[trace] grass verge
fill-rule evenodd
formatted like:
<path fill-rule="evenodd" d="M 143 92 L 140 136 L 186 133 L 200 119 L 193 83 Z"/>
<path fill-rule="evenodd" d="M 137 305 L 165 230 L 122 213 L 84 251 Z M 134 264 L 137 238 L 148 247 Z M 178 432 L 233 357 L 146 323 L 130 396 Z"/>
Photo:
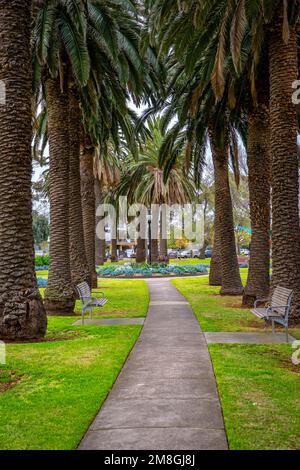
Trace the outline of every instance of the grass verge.
<path fill-rule="evenodd" d="M 1 366 L 0 377 L 0 413 L 1 417 L 0 436 L 0 449 L 66 449 L 75 449 L 111 388 L 141 330 L 141 326 L 120 326 L 100 327 L 90 326 L 72 327 L 75 317 L 51 317 L 49 321 L 47 338 L 53 341 L 36 343 L 7 345 L 7 365 Z"/>

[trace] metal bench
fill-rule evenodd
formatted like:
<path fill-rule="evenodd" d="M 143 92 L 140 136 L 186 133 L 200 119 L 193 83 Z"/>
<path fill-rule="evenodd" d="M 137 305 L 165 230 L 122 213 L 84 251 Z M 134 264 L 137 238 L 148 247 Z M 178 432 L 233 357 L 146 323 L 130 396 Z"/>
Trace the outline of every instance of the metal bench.
<path fill-rule="evenodd" d="M 99 292 L 101 293 L 103 297 L 99 298 L 95 297 L 91 295 L 91 291 L 89 285 L 85 282 L 83 282 L 76 286 L 76 288 L 81 302 L 82 312 L 82 324 L 84 324 L 84 316 L 86 312 L 90 312 L 90 319 L 92 319 L 93 312 L 93 308 L 96 307 L 101 307 L 105 305 L 107 303 L 108 299 L 104 297 L 104 294 L 103 292 Z"/>
<path fill-rule="evenodd" d="M 293 291 L 289 289 L 282 287 L 276 287 L 270 300 L 268 299 L 257 299 L 254 305 L 254 309 L 250 311 L 258 317 L 266 321 L 272 321 L 272 330 L 275 335 L 275 323 L 281 324 L 285 327 L 287 343 L 288 341 L 288 327 L 289 315 L 291 308 L 291 304 L 293 296 Z M 258 305 L 260 303 L 265 303 L 269 302 L 268 306 L 259 308 Z"/>

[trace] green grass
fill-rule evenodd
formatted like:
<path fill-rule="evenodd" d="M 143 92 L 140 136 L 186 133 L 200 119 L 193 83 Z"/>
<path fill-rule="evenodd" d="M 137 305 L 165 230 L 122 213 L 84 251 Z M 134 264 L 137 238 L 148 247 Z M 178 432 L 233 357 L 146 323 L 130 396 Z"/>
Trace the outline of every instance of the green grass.
<path fill-rule="evenodd" d="M 248 450 L 271 449 L 300 449 L 300 366 L 294 366 L 292 362 L 292 346 L 285 344 L 263 345 L 211 344 L 209 346 L 219 391 L 230 449 Z M 208 286 L 208 276 L 199 278 L 181 279 L 172 280 L 173 284 L 182 292 L 191 304 L 203 330 L 212 332 L 225 331 L 263 331 L 264 323 L 256 320 L 249 310 L 240 308 L 241 302 L 241 297 L 223 297 L 219 295 L 219 288 Z M 289 330 L 293 336 L 300 339 L 300 328 Z M 241 269 L 242 281 L 246 282 L 247 270 Z"/>
<path fill-rule="evenodd" d="M 300 366 L 294 366 L 291 361 L 291 347 L 287 345 L 215 345 L 209 346 L 219 391 L 230 449 L 241 450 L 261 450 L 300 449 L 300 400 L 299 396 L 300 384 Z"/>
<path fill-rule="evenodd" d="M 74 449 L 80 441 L 112 386 L 140 332 L 141 326 L 118 326 L 102 327 L 88 326 L 72 327 L 75 317 L 62 318 L 52 317 L 49 321 L 48 338 L 53 341 L 39 343 L 7 345 L 7 366 L 1 366 L 0 383 L 14 381 L 14 386 L 0 394 L 0 411 L 1 415 L 0 438 L 0 449 Z"/>
<path fill-rule="evenodd" d="M 111 388 L 141 330 L 141 326 L 71 326 L 78 317 L 49 317 L 45 343 L 7 344 L 7 365 L 0 368 L 0 413 L 1 417 L 0 436 L 0 449 L 75 449 Z M 99 291 L 103 290 L 109 301 L 103 309 L 95 309 L 95 317 L 107 318 L 120 317 L 145 317 L 148 309 L 149 297 L 146 283 L 141 280 L 108 280 L 100 279 L 99 289 L 94 291 L 93 295 L 100 295 Z M 76 302 L 76 313 L 81 314 L 80 302 Z"/>
<path fill-rule="evenodd" d="M 149 298 L 149 294 L 146 282 L 142 280 L 130 280 L 108 279 L 98 279 L 98 289 L 93 291 L 93 296 L 97 297 L 101 296 L 100 291 L 104 292 L 105 296 L 108 298 L 108 302 L 102 307 L 94 309 L 94 318 L 102 318 L 145 317 L 148 310 Z M 80 301 L 76 301 L 75 314 L 80 315 L 81 311 Z M 43 297 L 45 289 L 39 289 Z"/>
<path fill-rule="evenodd" d="M 200 264 L 210 265 L 211 259 L 204 259 L 192 258 L 188 258 L 186 259 L 170 259 L 170 263 L 173 264 L 182 264 L 186 265 L 193 264 L 197 265 Z"/>
<path fill-rule="evenodd" d="M 43 270 L 41 271 L 36 271 L 36 275 L 37 277 L 47 279 L 48 277 L 48 270 Z"/>
<path fill-rule="evenodd" d="M 184 279 L 173 279 L 172 283 L 177 287 L 190 303 L 201 325 L 203 331 L 210 332 L 233 331 L 237 332 L 244 331 L 254 331 L 264 327 L 263 323 L 258 320 L 252 315 L 248 309 L 241 309 L 241 297 L 230 297 L 226 296 L 222 297 L 219 294 L 220 288 L 209 286 L 208 281 L 208 275 L 203 277 Z M 243 273 L 244 278 L 247 273 Z"/>
<path fill-rule="evenodd" d="M 220 287 L 209 286 L 208 281 L 208 276 L 184 279 L 172 279 L 172 282 L 188 300 L 192 307 L 201 325 L 204 332 L 247 332 L 264 331 L 265 324 L 254 316 L 249 309 L 241 308 L 242 298 L 239 296 L 235 297 L 219 295 Z M 300 339 L 300 328 L 289 328 L 290 334 Z M 248 269 L 240 269 L 243 283 L 246 281 Z M 269 326 L 266 330 L 270 330 Z"/>

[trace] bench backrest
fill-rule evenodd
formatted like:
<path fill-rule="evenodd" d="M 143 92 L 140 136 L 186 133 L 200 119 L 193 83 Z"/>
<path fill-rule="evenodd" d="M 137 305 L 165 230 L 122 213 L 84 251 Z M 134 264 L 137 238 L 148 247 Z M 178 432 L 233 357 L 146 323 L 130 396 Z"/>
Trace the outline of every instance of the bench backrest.
<path fill-rule="evenodd" d="M 288 315 L 289 313 L 293 295 L 293 291 L 289 289 L 279 286 L 275 288 L 275 289 L 272 296 L 270 305 L 273 307 L 279 307 L 275 310 L 283 316 Z"/>
<path fill-rule="evenodd" d="M 88 301 L 87 300 L 91 298 L 91 291 L 89 285 L 85 282 L 83 282 L 76 286 L 76 289 L 79 295 L 80 301 L 81 299 L 82 304 L 84 304 Z"/>

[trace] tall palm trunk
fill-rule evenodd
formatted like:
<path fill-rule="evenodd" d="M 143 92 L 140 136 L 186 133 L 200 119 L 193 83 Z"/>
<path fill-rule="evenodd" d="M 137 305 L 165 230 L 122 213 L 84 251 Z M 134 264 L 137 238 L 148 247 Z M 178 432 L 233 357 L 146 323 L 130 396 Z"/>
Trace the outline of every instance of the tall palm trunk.
<path fill-rule="evenodd" d="M 215 193 L 215 206 L 214 229 L 214 240 L 212 256 L 210 266 L 209 281 L 209 285 L 214 286 L 222 286 L 222 271 L 221 264 L 222 266 L 221 255 L 221 241 L 220 236 L 221 228 L 220 226 L 221 218 L 216 216 L 216 214 L 219 209 L 217 206 L 217 198 Z"/>
<path fill-rule="evenodd" d="M 253 106 L 248 116 L 248 146 L 247 150 L 248 162 L 248 174 L 250 205 L 250 212 L 252 232 L 249 271 L 243 298 L 243 305 L 250 307 L 254 305 L 254 301 L 259 298 L 267 298 L 269 293 L 270 246 L 270 138 L 268 86 L 269 86 L 268 73 L 267 69 L 264 75 L 265 79 L 259 82 L 258 95 L 259 99 L 258 104 Z"/>
<path fill-rule="evenodd" d="M 163 213 L 161 213 L 160 222 L 160 233 L 159 252 L 159 262 L 169 263 L 168 250 L 168 241 L 165 237 L 164 239 L 163 226 Z"/>
<path fill-rule="evenodd" d="M 47 324 L 46 315 L 37 285 L 34 267 L 34 248 L 31 209 L 31 134 L 31 70 L 30 47 L 30 19 L 31 0 L 0 0 L 0 80 L 4 82 L 6 89 L 6 104 L 0 104 L 0 338 L 12 340 L 38 338 L 44 336 Z"/>
<path fill-rule="evenodd" d="M 117 262 L 118 260 L 117 243 L 117 239 L 113 238 L 111 241 L 111 262 Z"/>
<path fill-rule="evenodd" d="M 96 234 L 95 239 L 95 264 L 99 266 L 104 264 L 105 260 L 105 251 L 106 245 L 105 240 L 103 240 L 99 239 Z M 96 177 L 94 180 L 94 184 L 95 200 L 96 210 L 102 203 L 103 199 L 99 181 Z M 99 221 L 99 217 L 96 217 L 96 226 Z"/>
<path fill-rule="evenodd" d="M 70 147 L 69 190 L 69 225 L 70 247 L 70 255 L 71 277 L 74 286 L 84 281 L 91 285 L 91 278 L 89 270 L 85 251 L 83 225 L 81 190 L 80 167 L 80 118 L 81 118 L 78 98 L 75 86 L 70 85 L 68 90 L 69 98 L 69 137 Z"/>
<path fill-rule="evenodd" d="M 137 263 L 145 263 L 146 259 L 146 240 L 142 238 L 138 238 L 137 241 L 136 260 Z"/>
<path fill-rule="evenodd" d="M 159 251 L 158 248 L 158 240 L 156 239 L 152 239 L 151 242 L 151 262 L 154 263 L 158 262 Z"/>
<path fill-rule="evenodd" d="M 275 17 L 269 36 L 270 82 L 270 106 L 272 177 L 272 241 L 273 273 L 272 282 L 274 287 L 280 285 L 294 290 L 294 297 L 292 318 L 299 318 L 300 292 L 300 254 L 299 221 L 299 164 L 297 152 L 297 111 L 291 97 L 293 81 L 298 78 L 297 37 L 295 29 L 291 29 L 288 44 L 284 42 L 282 36 L 282 12 L 280 11 Z M 279 7 L 282 9 L 282 2 Z"/>
<path fill-rule="evenodd" d="M 221 262 L 222 284 L 220 293 L 223 295 L 240 295 L 243 291 L 236 251 L 234 228 L 232 204 L 229 181 L 228 170 L 228 144 L 225 142 L 223 149 L 218 148 L 212 135 L 211 142 L 214 168 L 215 188 L 215 224 L 216 236 L 220 238 Z"/>
<path fill-rule="evenodd" d="M 48 286 L 45 293 L 45 302 L 47 313 L 51 315 L 69 315 L 73 313 L 74 307 L 74 291 L 72 285 L 71 278 L 69 248 L 69 148 L 68 99 L 67 93 L 61 92 L 59 79 L 53 79 L 48 77 L 45 82 L 45 86 L 48 116 L 48 130 L 50 153 L 50 257 L 50 266 L 49 271 Z"/>
<path fill-rule="evenodd" d="M 83 216 L 84 238 L 86 255 L 93 288 L 97 288 L 97 274 L 95 268 L 95 242 L 96 236 L 95 232 L 96 220 L 95 194 L 94 189 L 94 178 L 93 167 L 94 147 L 91 145 L 87 136 L 85 136 L 81 145 L 81 158 L 80 162 L 81 174 L 81 188 L 82 206 Z"/>

